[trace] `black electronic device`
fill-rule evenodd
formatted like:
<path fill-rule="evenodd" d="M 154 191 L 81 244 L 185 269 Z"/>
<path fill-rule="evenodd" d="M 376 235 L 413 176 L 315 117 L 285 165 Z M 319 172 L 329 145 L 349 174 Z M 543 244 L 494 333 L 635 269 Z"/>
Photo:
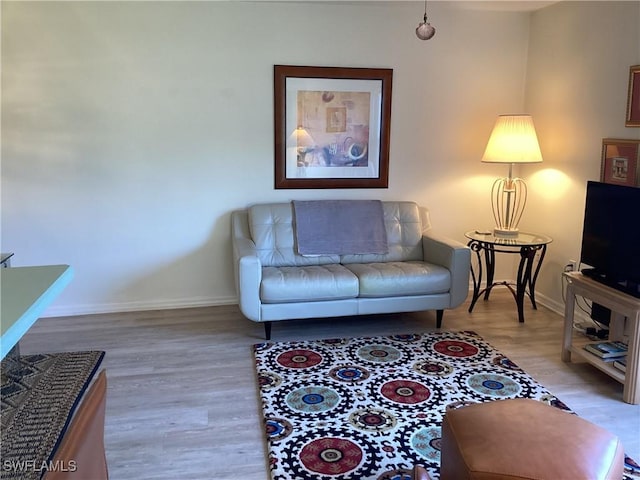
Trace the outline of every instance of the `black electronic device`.
<path fill-rule="evenodd" d="M 580 263 L 590 268 L 582 270 L 583 274 L 614 288 L 634 296 L 640 298 L 640 188 L 590 181 L 587 184 Z"/>
<path fill-rule="evenodd" d="M 592 302 L 591 313 L 591 318 L 595 321 L 601 325 L 607 326 L 610 324 L 611 310 L 604 306 L 595 302 Z"/>

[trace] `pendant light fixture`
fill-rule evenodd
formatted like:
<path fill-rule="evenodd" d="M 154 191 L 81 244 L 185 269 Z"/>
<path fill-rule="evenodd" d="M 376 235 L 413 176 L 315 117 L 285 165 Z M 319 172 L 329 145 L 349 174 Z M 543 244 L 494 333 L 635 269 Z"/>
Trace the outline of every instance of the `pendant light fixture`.
<path fill-rule="evenodd" d="M 418 27 L 416 29 L 416 35 L 419 39 L 424 40 L 428 40 L 432 38 L 435 34 L 436 30 L 431 24 L 427 22 L 427 14 L 426 7 L 427 1 L 425 0 L 424 14 L 423 21 L 419 23 Z"/>

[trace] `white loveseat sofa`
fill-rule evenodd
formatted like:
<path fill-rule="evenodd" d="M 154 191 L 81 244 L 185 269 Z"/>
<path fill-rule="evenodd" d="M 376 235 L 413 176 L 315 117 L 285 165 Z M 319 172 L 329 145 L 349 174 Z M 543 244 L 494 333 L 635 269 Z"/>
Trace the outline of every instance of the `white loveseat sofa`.
<path fill-rule="evenodd" d="M 245 209 L 232 212 L 232 240 L 234 264 L 240 310 L 251 321 L 263 322 L 267 340 L 271 335 L 271 322 L 280 320 L 433 310 L 437 311 L 437 328 L 441 326 L 444 309 L 452 309 L 463 303 L 469 291 L 470 251 L 464 244 L 432 234 L 428 211 L 413 202 L 401 201 L 384 201 L 382 207 L 388 250 L 385 254 L 301 255 L 298 251 L 296 240 L 296 218 L 292 202 L 256 204 Z"/>

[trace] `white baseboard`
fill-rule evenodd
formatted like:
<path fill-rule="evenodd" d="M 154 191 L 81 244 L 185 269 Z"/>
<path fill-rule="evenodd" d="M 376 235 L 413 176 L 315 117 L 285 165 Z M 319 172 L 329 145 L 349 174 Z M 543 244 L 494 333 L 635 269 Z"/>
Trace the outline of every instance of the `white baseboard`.
<path fill-rule="evenodd" d="M 539 293 L 536 293 L 536 303 L 543 306 L 564 317 L 565 302 L 559 302 Z M 578 312 L 575 314 L 578 315 Z"/>
<path fill-rule="evenodd" d="M 53 317 L 98 314 L 119 313 L 128 312 L 202 307 L 228 305 L 238 305 L 238 296 L 228 296 L 226 297 L 195 297 L 167 300 L 166 299 L 116 303 L 67 305 L 61 306 L 52 305 L 43 313 L 42 317 Z M 563 317 L 564 313 L 564 303 L 556 301 L 537 292 L 536 299 L 538 304 L 549 309 Z M 575 315 L 576 321 L 590 321 L 589 317 L 583 312 L 576 308 Z M 471 285 L 469 295 L 470 299 L 473 289 Z"/>
<path fill-rule="evenodd" d="M 563 302 L 557 301 L 543 294 L 536 292 L 536 303 L 549 309 L 562 317 L 561 321 L 564 317 L 565 303 Z M 579 322 L 585 322 L 590 323 L 592 322 L 590 318 L 586 313 L 575 307 L 574 314 L 574 323 Z M 471 283 L 470 286 L 469 299 L 472 295 L 473 291 L 473 286 Z M 527 296 L 525 294 L 525 304 L 530 304 Z M 508 282 L 515 285 L 515 280 L 509 280 Z"/>
<path fill-rule="evenodd" d="M 116 303 L 76 305 L 68 305 L 60 306 L 52 305 L 43 313 L 42 317 L 54 317 L 99 314 L 117 313 L 156 310 L 164 310 L 213 306 L 237 304 L 239 299 L 234 296 L 232 297 L 196 297 L 168 300 L 165 299 Z"/>
<path fill-rule="evenodd" d="M 543 306 L 560 315 L 562 322 L 564 318 L 565 302 L 559 302 L 537 292 L 536 293 L 536 303 L 541 306 Z M 584 322 L 591 323 L 592 321 L 588 315 L 584 312 L 578 308 L 574 308 L 574 323 L 579 323 Z M 525 296 L 525 302 L 528 302 L 527 296 Z"/>

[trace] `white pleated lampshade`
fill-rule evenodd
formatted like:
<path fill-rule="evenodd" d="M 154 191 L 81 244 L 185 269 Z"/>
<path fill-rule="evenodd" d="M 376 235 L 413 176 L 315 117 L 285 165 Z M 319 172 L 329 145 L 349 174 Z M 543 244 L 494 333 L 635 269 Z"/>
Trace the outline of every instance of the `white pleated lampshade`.
<path fill-rule="evenodd" d="M 500 115 L 495 124 L 481 161 L 488 163 L 537 163 L 543 161 L 532 117 L 529 115 Z"/>

